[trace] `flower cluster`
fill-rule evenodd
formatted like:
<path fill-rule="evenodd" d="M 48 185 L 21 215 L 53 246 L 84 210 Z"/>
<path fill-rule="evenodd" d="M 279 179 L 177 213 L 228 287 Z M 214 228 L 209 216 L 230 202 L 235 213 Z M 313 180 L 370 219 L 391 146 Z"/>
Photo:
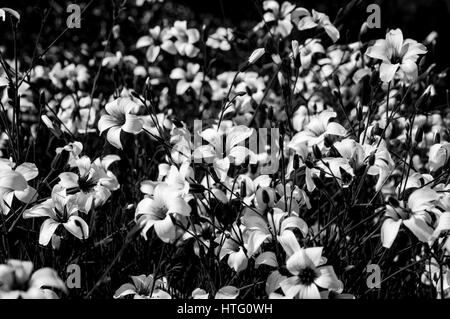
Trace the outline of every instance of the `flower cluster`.
<path fill-rule="evenodd" d="M 267 298 L 312 299 L 364 297 L 367 291 L 364 268 L 377 261 L 387 275 L 383 295 L 402 294 L 402 281 L 422 296 L 442 297 L 450 297 L 448 253 L 450 249 L 450 137 L 447 129 L 449 119 L 438 102 L 444 94 L 445 71 L 439 71 L 424 57 L 434 44 L 405 38 L 400 28 L 387 31 L 385 38 L 347 43 L 340 34 L 345 26 L 333 23 L 325 13 L 271 0 L 262 3 L 262 20 L 250 30 L 157 17 L 165 7 L 162 1 L 137 1 L 136 6 L 149 14 L 138 18 L 143 24 L 136 39 L 125 39 L 118 19 L 101 55 L 87 59 L 63 59 L 52 66 L 34 65 L 27 74 L 18 73 L 19 83 L 12 81 L 8 60 L 1 64 L 0 88 L 3 92 L 1 116 L 6 126 L 2 127 L 0 173 L 0 226 L 39 245 L 37 256 L 58 256 L 60 262 L 74 260 L 101 264 L 91 287 L 84 288 L 87 297 L 111 280 L 114 298 Z M 31 265 L 25 262 L 11 261 L 0 269 L 0 297 L 53 297 L 43 286 L 66 289 L 49 269 L 31 273 Z M 408 268 L 415 276 L 401 272 Z M 132 283 L 123 283 L 131 276 Z"/>

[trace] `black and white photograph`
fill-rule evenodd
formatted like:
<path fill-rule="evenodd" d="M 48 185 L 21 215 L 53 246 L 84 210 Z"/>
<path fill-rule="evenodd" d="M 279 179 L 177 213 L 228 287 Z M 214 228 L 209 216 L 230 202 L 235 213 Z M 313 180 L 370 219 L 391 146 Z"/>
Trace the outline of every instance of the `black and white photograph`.
<path fill-rule="evenodd" d="M 359 300 L 438 300 L 450 298 L 450 0 L 35 0 L 0 1 L 0 299 L 49 299 L 74 300 L 167 299 L 171 302 L 151 301 L 173 317 L 225 318 L 234 315 L 275 315 L 284 308 L 273 299 L 329 299 L 314 305 L 318 310 L 328 302 L 348 305 Z M 296 309 L 308 301 L 299 300 L 286 303 Z"/>

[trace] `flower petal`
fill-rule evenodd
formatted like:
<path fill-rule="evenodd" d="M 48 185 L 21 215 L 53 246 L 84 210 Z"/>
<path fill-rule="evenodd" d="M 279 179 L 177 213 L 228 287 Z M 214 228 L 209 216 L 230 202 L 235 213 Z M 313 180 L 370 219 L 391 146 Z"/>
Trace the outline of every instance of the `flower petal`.
<path fill-rule="evenodd" d="M 402 219 L 396 220 L 394 220 L 390 218 L 387 218 L 383 223 L 381 229 L 381 240 L 384 248 L 390 248 L 398 234 L 399 229 L 402 223 Z"/>
<path fill-rule="evenodd" d="M 68 231 L 73 235 L 78 238 L 83 240 L 88 238 L 89 236 L 89 228 L 87 224 L 81 217 L 72 215 L 71 217 L 70 215 L 68 222 L 64 223 L 63 225 L 67 231 Z"/>
<path fill-rule="evenodd" d="M 46 246 L 49 242 L 52 236 L 56 230 L 60 223 L 57 222 L 50 218 L 48 218 L 42 224 L 40 229 L 39 244 Z"/>

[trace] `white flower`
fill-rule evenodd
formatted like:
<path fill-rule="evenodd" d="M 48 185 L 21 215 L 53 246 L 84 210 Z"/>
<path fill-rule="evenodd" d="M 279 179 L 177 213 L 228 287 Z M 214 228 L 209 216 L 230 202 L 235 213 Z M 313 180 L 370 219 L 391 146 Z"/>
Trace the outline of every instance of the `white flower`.
<path fill-rule="evenodd" d="M 318 115 L 310 118 L 310 120 L 303 131 L 299 132 L 293 137 L 288 145 L 291 149 L 296 149 L 296 145 L 302 144 L 306 142 L 310 148 L 314 145 L 318 145 L 319 149 L 322 149 L 324 146 L 324 140 L 326 135 L 330 135 L 345 136 L 347 133 L 344 127 L 338 123 L 330 121 L 331 119 L 336 117 L 337 113 L 330 111 L 323 111 Z"/>
<path fill-rule="evenodd" d="M 210 143 L 207 145 L 203 145 L 196 148 L 193 155 L 196 160 L 206 159 L 208 162 L 213 163 L 214 170 L 221 181 L 225 181 L 232 160 L 237 165 L 242 164 L 247 156 L 253 157 L 254 156 L 253 152 L 241 144 L 253 134 L 253 129 L 240 125 L 232 128 L 226 135 L 225 149 L 222 141 L 223 133 L 219 132 L 215 129 L 211 128 L 205 130 L 201 133 L 201 137 Z"/>
<path fill-rule="evenodd" d="M 166 183 L 159 183 L 154 189 L 152 198 L 148 197 L 140 201 L 136 209 L 135 216 L 137 222 L 142 228 L 142 234 L 146 240 L 147 238 L 147 233 L 152 227 L 160 239 L 165 242 L 173 242 L 176 238 L 176 226 L 172 220 L 172 217 L 176 219 L 175 215 L 184 216 L 190 216 L 191 208 L 182 197 L 182 191 L 173 186 L 171 186 Z"/>
<path fill-rule="evenodd" d="M 343 284 L 337 277 L 332 266 L 324 266 L 325 260 L 322 256 L 322 247 L 305 248 L 301 248 L 297 241 L 294 234 L 290 231 L 286 231 L 278 238 L 286 252 L 287 256 L 286 267 L 293 276 L 283 279 L 279 284 L 285 296 L 289 298 L 308 299 L 322 299 L 318 287 L 336 291 L 342 289 Z"/>
<path fill-rule="evenodd" d="M 431 217 L 427 211 L 433 210 L 434 203 L 438 198 L 438 193 L 429 187 L 424 187 L 416 190 L 409 196 L 407 203 L 407 207 L 395 207 L 387 204 L 385 216 L 387 217 L 384 221 L 381 228 L 381 240 L 384 248 L 390 248 L 398 234 L 401 224 L 405 225 L 421 242 L 425 242 L 429 241 L 433 233 L 433 230 L 431 226 Z"/>
<path fill-rule="evenodd" d="M 97 158 L 93 163 L 86 155 L 76 160 L 76 166 L 78 169 L 78 174 L 73 172 L 64 172 L 59 175 L 60 180 L 59 184 L 72 196 L 76 198 L 76 202 L 80 211 L 87 213 L 93 208 L 103 205 L 110 196 L 112 191 L 119 189 L 119 184 L 116 177 L 112 172 L 108 170 L 109 166 L 114 162 L 120 160 L 120 157 L 116 155 L 108 155 L 102 158 Z"/>
<path fill-rule="evenodd" d="M 294 5 L 287 1 L 283 2 L 280 8 L 279 3 L 273 0 L 263 1 L 263 8 L 265 12 L 263 16 L 263 21 L 258 24 L 254 29 L 259 29 L 263 28 L 266 24 L 270 27 L 270 31 L 272 34 L 281 36 L 283 38 L 287 37 L 291 32 L 293 27 L 291 20 L 291 12 L 295 9 L 295 5 Z"/>
<path fill-rule="evenodd" d="M 33 202 L 37 199 L 36 195 L 37 193 L 36 189 L 28 185 L 28 181 L 34 179 L 38 174 L 38 170 L 35 164 L 26 162 L 18 166 L 13 169 L 14 163 L 8 160 L 0 161 L 0 197 L 2 198 L 0 201 L 0 208 L 3 214 L 7 215 L 10 211 L 14 197 L 26 204 Z"/>
<path fill-rule="evenodd" d="M 51 268 L 42 268 L 33 272 L 33 263 L 29 261 L 23 261 L 11 259 L 5 264 L 0 264 L 0 299 L 58 299 L 59 297 L 53 289 L 56 289 L 67 294 L 68 292 L 64 283 L 59 277 L 56 271 Z"/>
<path fill-rule="evenodd" d="M 42 203 L 35 206 L 27 210 L 23 214 L 23 218 L 48 217 L 42 224 L 40 229 L 39 244 L 46 246 L 48 244 L 57 228 L 61 225 L 69 232 L 76 237 L 80 239 L 87 239 L 89 236 L 89 229 L 87 223 L 82 218 L 78 216 L 78 207 L 74 197 L 66 196 L 64 189 L 57 185 L 53 189 L 51 198 Z"/>
<path fill-rule="evenodd" d="M 171 71 L 170 78 L 174 80 L 178 80 L 176 88 L 176 95 L 183 95 L 191 87 L 196 93 L 198 95 L 200 94 L 200 90 L 202 86 L 203 78 L 203 72 L 199 72 L 200 70 L 200 65 L 188 62 L 186 66 L 186 71 L 181 68 L 176 68 Z"/>
<path fill-rule="evenodd" d="M 429 149 L 428 157 L 429 159 L 428 164 L 431 172 L 437 171 L 440 168 L 446 164 L 450 156 L 450 143 L 445 142 L 443 143 L 439 143 L 432 145 Z"/>
<path fill-rule="evenodd" d="M 123 299 L 124 297 L 131 296 L 135 299 L 171 299 L 171 295 L 165 291 L 168 289 L 167 283 L 167 279 L 165 278 L 155 280 L 153 275 L 145 276 L 144 274 L 139 276 L 130 276 L 134 284 L 127 283 L 121 286 L 115 293 L 113 297 L 115 299 Z"/>
<path fill-rule="evenodd" d="M 184 55 L 191 58 L 196 57 L 201 50 L 193 45 L 200 40 L 200 34 L 198 30 L 193 28 L 187 29 L 187 21 L 175 21 L 173 26 L 171 30 L 171 35 L 176 37 L 175 46 L 177 50 L 180 55 Z"/>
<path fill-rule="evenodd" d="M 326 14 L 313 10 L 312 9 L 312 14 L 304 8 L 297 8 L 291 13 L 292 20 L 297 26 L 300 31 L 310 29 L 317 27 L 322 27 L 334 43 L 339 39 L 340 35 L 336 27 L 330 22 L 329 18 Z"/>
<path fill-rule="evenodd" d="M 142 48 L 147 48 L 146 56 L 148 61 L 152 63 L 156 60 L 162 50 L 170 54 L 175 55 L 177 52 L 175 45 L 171 39 L 172 35 L 169 29 L 162 29 L 159 25 L 149 29 L 149 35 L 144 36 L 138 39 L 136 46 L 137 49 Z"/>
<path fill-rule="evenodd" d="M 401 29 L 395 29 L 389 31 L 386 35 L 386 39 L 381 39 L 376 41 L 375 44 L 367 49 L 366 55 L 372 58 L 382 60 L 380 68 L 380 77 L 382 81 L 387 83 L 393 80 L 398 69 L 403 72 L 406 79 L 411 82 L 416 81 L 418 74 L 418 69 L 416 63 L 419 56 L 428 52 L 425 46 L 412 39 L 404 39 Z"/>
<path fill-rule="evenodd" d="M 233 40 L 233 31 L 229 28 L 219 27 L 214 33 L 209 36 L 206 42 L 206 45 L 214 49 L 219 49 L 223 51 L 229 51 L 231 48 L 230 42 Z"/>
<path fill-rule="evenodd" d="M 138 111 L 140 105 L 128 98 L 119 98 L 105 105 L 105 109 L 107 114 L 102 116 L 97 124 L 101 135 L 105 131 L 107 131 L 107 139 L 109 143 L 117 148 L 122 149 L 122 144 L 120 138 L 120 134 L 122 131 L 134 134 L 138 134 L 142 130 L 143 124 L 142 119 L 132 113 Z"/>

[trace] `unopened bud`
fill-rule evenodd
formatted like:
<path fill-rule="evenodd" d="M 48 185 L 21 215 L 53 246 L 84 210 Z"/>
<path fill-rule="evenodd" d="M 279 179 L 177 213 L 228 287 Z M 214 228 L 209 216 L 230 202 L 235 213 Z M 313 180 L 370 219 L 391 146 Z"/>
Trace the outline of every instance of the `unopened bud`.
<path fill-rule="evenodd" d="M 341 84 L 340 85 L 340 81 L 338 76 L 335 72 L 333 75 L 333 82 L 336 87 L 339 88 Z"/>
<path fill-rule="evenodd" d="M 415 141 L 418 145 L 422 140 L 423 136 L 423 126 L 420 126 L 417 131 L 415 137 Z"/>
<path fill-rule="evenodd" d="M 313 145 L 312 149 L 313 151 L 313 153 L 316 159 L 320 160 L 322 158 L 322 154 L 318 146 L 317 145 Z"/>
<path fill-rule="evenodd" d="M 242 199 L 243 198 L 247 196 L 246 191 L 246 183 L 244 179 L 241 183 L 240 191 L 240 195 Z"/>
<path fill-rule="evenodd" d="M 253 64 L 263 56 L 265 52 L 265 49 L 263 48 L 259 48 L 253 51 L 253 52 L 248 59 L 248 63 L 251 64 Z"/>

